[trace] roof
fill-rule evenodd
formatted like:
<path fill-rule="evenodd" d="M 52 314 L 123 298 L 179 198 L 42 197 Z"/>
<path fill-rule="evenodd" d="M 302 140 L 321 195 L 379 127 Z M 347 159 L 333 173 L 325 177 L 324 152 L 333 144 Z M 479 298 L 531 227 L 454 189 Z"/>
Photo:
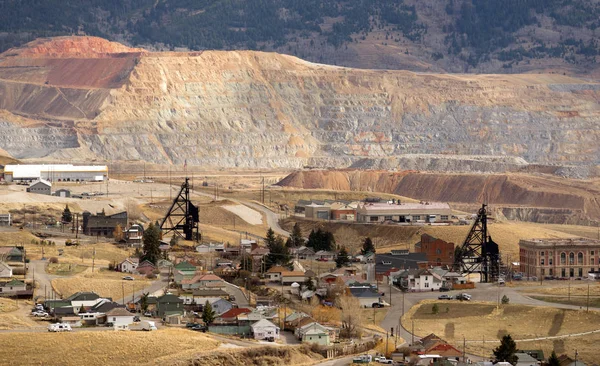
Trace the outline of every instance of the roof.
<path fill-rule="evenodd" d="M 381 296 L 376 291 L 371 288 L 349 288 L 350 291 L 353 296 L 359 298 L 378 298 Z"/>
<path fill-rule="evenodd" d="M 196 270 L 196 266 L 195 266 L 190 263 L 186 261 L 185 261 L 178 263 L 174 268 L 178 270 Z"/>
<path fill-rule="evenodd" d="M 25 283 L 20 281 L 16 279 L 12 279 L 11 281 L 4 284 L 4 286 L 25 286 Z"/>
<path fill-rule="evenodd" d="M 440 202 L 433 202 L 411 203 L 399 203 L 376 202 L 374 203 L 360 203 L 357 208 L 359 210 L 366 211 L 368 215 L 369 211 L 387 211 L 391 212 L 396 211 L 421 211 L 423 214 L 425 211 L 438 210 L 450 210 L 450 207 L 448 203 Z"/>
<path fill-rule="evenodd" d="M 219 276 L 212 274 L 204 274 L 206 275 L 202 275 L 200 278 L 201 281 L 222 281 L 222 277 L 221 279 Z"/>
<path fill-rule="evenodd" d="M 95 300 L 101 297 L 97 294 L 93 292 L 76 292 L 64 300 L 71 301 L 84 301 Z"/>
<path fill-rule="evenodd" d="M 175 295 L 171 294 L 166 294 L 157 298 L 157 302 L 159 303 L 176 302 L 182 302 L 184 301 Z"/>
<path fill-rule="evenodd" d="M 384 254 L 376 254 L 375 258 L 376 268 L 376 273 L 383 273 L 388 271 L 394 268 L 399 269 L 403 269 L 418 268 L 419 263 L 427 262 L 427 258 L 426 253 L 410 253 L 404 254 L 394 255 L 390 253 Z"/>
<path fill-rule="evenodd" d="M 268 320 L 266 319 L 262 319 L 253 324 L 251 326 L 252 329 L 264 327 L 273 327 L 278 329 L 280 328 Z"/>
<path fill-rule="evenodd" d="M 277 273 L 288 272 L 289 270 L 281 266 L 275 266 L 271 268 L 266 272 L 269 273 Z"/>
<path fill-rule="evenodd" d="M 88 172 L 107 173 L 109 168 L 105 165 L 95 166 L 75 166 L 71 164 L 54 164 L 44 165 L 28 164 L 24 165 L 16 164 L 17 165 L 9 164 L 4 167 L 5 174 L 7 173 L 12 174 L 13 178 L 33 178 L 40 177 L 43 172 L 55 173 L 64 172 Z"/>
<path fill-rule="evenodd" d="M 40 178 L 39 179 L 33 182 L 28 186 L 31 187 L 40 183 L 41 183 L 49 187 L 50 187 L 53 185 L 48 181 L 44 179 Z"/>
<path fill-rule="evenodd" d="M 584 246 L 600 246 L 600 240 L 595 239 L 583 238 L 544 238 L 540 239 L 519 240 L 519 246 L 527 246 L 539 248 L 554 248 L 558 249 L 561 247 Z"/>
<path fill-rule="evenodd" d="M 281 272 L 281 276 L 284 277 L 304 277 L 305 275 L 305 273 L 301 271 L 284 271 L 286 272 Z"/>
<path fill-rule="evenodd" d="M 105 301 L 95 305 L 89 309 L 89 312 L 92 312 L 105 313 L 115 308 L 122 308 L 125 306 L 124 305 L 111 301 Z"/>
<path fill-rule="evenodd" d="M 55 315 L 75 315 L 74 310 L 72 306 L 61 306 L 63 307 L 58 307 L 54 308 L 54 311 L 53 311 Z"/>
<path fill-rule="evenodd" d="M 142 261 L 139 265 L 138 268 L 139 270 L 142 267 L 149 267 L 147 266 L 153 267 L 157 267 L 154 264 L 147 260 Z"/>
<path fill-rule="evenodd" d="M 330 251 L 320 250 L 316 252 L 315 255 L 319 256 L 328 255 L 335 255 L 335 253 Z"/>
<path fill-rule="evenodd" d="M 538 360 L 535 358 L 529 355 L 529 354 L 519 352 L 514 354 L 516 355 L 514 356 L 518 357 L 518 362 L 531 362 L 534 364 L 536 364 Z"/>
<path fill-rule="evenodd" d="M 107 313 L 105 314 L 108 316 L 113 316 L 111 317 L 118 316 L 134 316 L 133 314 L 128 311 L 124 308 L 114 308 Z"/>
<path fill-rule="evenodd" d="M 252 312 L 250 309 L 246 308 L 233 308 L 220 315 L 220 318 L 235 318 L 241 314 L 247 314 Z"/>

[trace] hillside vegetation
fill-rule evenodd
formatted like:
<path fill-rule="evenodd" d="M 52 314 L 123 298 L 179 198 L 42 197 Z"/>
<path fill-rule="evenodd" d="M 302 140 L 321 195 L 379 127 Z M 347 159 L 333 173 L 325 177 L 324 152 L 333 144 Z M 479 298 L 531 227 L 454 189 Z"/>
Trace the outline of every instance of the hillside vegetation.
<path fill-rule="evenodd" d="M 319 62 L 369 68 L 402 68 L 459 71 L 488 71 L 512 72 L 516 70 L 556 67 L 583 71 L 595 62 L 600 49 L 594 33 L 600 25 L 600 8 L 597 0 L 451 0 L 447 1 L 427 0 L 261 0 L 257 1 L 229 0 L 132 0 L 116 1 L 85 0 L 74 2 L 52 0 L 29 2 L 11 0 L 0 3 L 0 35 L 0 52 L 40 36 L 82 34 L 95 35 L 140 45 L 170 49 L 185 47 L 192 50 L 215 49 L 277 50 Z"/>

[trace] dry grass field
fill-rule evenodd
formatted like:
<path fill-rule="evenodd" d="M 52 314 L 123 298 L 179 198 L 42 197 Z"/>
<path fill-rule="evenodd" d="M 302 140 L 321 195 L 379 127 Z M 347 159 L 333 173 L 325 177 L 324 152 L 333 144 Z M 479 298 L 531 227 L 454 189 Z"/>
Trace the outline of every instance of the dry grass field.
<path fill-rule="evenodd" d="M 0 298 L 0 313 L 5 313 L 14 311 L 18 309 L 18 306 L 16 301 L 11 299 L 5 298 Z"/>
<path fill-rule="evenodd" d="M 521 291 L 529 293 L 536 294 L 568 296 L 569 292 L 571 296 L 583 297 L 588 295 L 588 284 L 589 286 L 589 292 L 590 296 L 596 296 L 600 295 L 600 283 L 593 281 L 571 281 L 571 286 L 569 287 L 565 280 L 557 283 L 553 283 L 553 286 L 549 287 L 535 288 L 531 287 L 521 290 Z"/>
<path fill-rule="evenodd" d="M 557 345 L 564 347 L 564 351 L 573 353 L 576 347 L 580 353 L 581 360 L 588 362 L 598 361 L 597 346 L 586 348 L 582 345 L 588 343 L 589 338 L 600 339 L 600 334 L 589 335 L 564 339 L 554 339 L 518 342 L 518 340 L 566 335 L 600 329 L 600 312 L 592 311 L 588 312 L 582 311 L 520 305 L 502 305 L 496 310 L 496 304 L 481 302 L 466 303 L 430 300 L 425 300 L 410 310 L 402 319 L 403 326 L 410 329 L 414 321 L 415 333 L 419 336 L 435 333 L 461 349 L 463 337 L 467 339 L 467 352 L 488 356 L 493 348 L 497 346 L 502 335 L 509 334 L 516 340 L 518 348 L 539 349 L 549 352 Z M 432 306 L 437 303 L 439 307 L 439 314 L 433 314 Z"/>
<path fill-rule="evenodd" d="M 88 266 L 70 263 L 49 263 L 46 267 L 46 273 L 53 275 L 66 276 L 70 276 L 76 274 L 81 273 L 85 271 L 89 268 Z"/>
<path fill-rule="evenodd" d="M 118 247 L 110 243 L 100 243 L 96 244 L 84 244 L 77 246 L 44 246 L 32 244 L 25 245 L 27 252 L 28 259 L 41 259 L 43 250 L 44 257 L 48 258 L 55 257 L 59 259 L 59 263 L 71 263 L 81 265 L 91 266 L 93 261 L 95 250 L 95 263 L 96 267 L 105 267 L 110 263 L 117 263 L 130 256 L 133 252 Z M 63 250 L 61 256 L 59 250 Z"/>
<path fill-rule="evenodd" d="M 194 354 L 211 351 L 218 347 L 220 343 L 204 335 L 183 329 L 165 329 L 152 332 L 138 332 L 88 331 L 65 333 L 20 333 L 0 334 L 0 342 L 3 346 L 0 350 L 0 356 L 4 364 L 17 365 L 86 365 L 90 366 L 99 365 L 139 365 L 153 363 L 172 364 L 171 360 L 183 358 L 191 359 Z"/>
<path fill-rule="evenodd" d="M 55 291 L 64 297 L 70 296 L 72 294 L 79 291 L 91 291 L 95 292 L 102 297 L 110 297 L 114 300 L 130 297 L 132 293 L 150 285 L 151 281 L 147 280 L 142 276 L 105 271 L 96 270 L 93 274 L 90 267 L 87 271 L 73 277 L 61 278 L 52 280 L 52 285 Z M 133 281 L 123 281 L 122 276 L 129 275 L 136 279 Z"/>

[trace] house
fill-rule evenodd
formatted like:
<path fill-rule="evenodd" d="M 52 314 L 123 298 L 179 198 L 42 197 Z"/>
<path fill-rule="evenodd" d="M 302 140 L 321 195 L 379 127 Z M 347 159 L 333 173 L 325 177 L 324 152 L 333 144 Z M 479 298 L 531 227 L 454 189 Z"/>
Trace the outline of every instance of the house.
<path fill-rule="evenodd" d="M 345 202 L 336 202 L 331 204 L 330 209 L 331 219 L 336 220 L 355 221 L 356 215 L 356 209 L 358 205 L 358 202 L 347 203 Z"/>
<path fill-rule="evenodd" d="M 129 325 L 133 323 L 134 315 L 125 309 L 123 308 L 115 308 L 106 313 L 107 322 L 112 323 L 115 330 L 125 330 L 129 329 Z"/>
<path fill-rule="evenodd" d="M 257 244 L 256 240 L 252 239 L 241 239 L 240 241 L 240 245 L 241 251 L 248 253 L 250 253 L 252 250 L 254 246 L 254 249 L 257 245 Z"/>
<path fill-rule="evenodd" d="M 13 271 L 11 267 L 7 264 L 1 261 L 0 262 L 0 278 L 11 278 L 13 275 Z"/>
<path fill-rule="evenodd" d="M 331 216 L 331 205 L 325 202 L 323 203 L 311 202 L 310 204 L 305 206 L 305 218 L 310 219 L 314 219 L 329 220 Z"/>
<path fill-rule="evenodd" d="M 415 245 L 415 251 L 421 253 L 425 253 L 429 266 L 451 266 L 454 262 L 454 250 L 455 246 L 454 243 L 444 241 L 427 234 L 422 234 L 420 242 Z"/>
<path fill-rule="evenodd" d="M 380 294 L 370 287 L 369 288 L 355 287 L 350 287 L 349 290 L 352 295 L 358 299 L 361 307 L 372 307 L 372 304 L 380 302 Z"/>
<path fill-rule="evenodd" d="M 251 330 L 255 340 L 265 340 L 271 338 L 275 339 L 279 339 L 279 332 L 280 328 L 268 320 L 262 319 L 257 322 L 251 325 Z"/>
<path fill-rule="evenodd" d="M 84 312 L 79 312 L 78 316 L 80 317 L 82 324 L 87 325 L 95 325 L 104 324 L 107 322 L 107 318 L 106 314 L 110 311 L 116 308 L 125 308 L 125 306 L 107 299 L 103 299 L 99 303 L 89 308 Z"/>
<path fill-rule="evenodd" d="M 444 282 L 443 278 L 434 272 L 428 269 L 411 269 L 390 273 L 389 277 L 391 282 L 395 283 L 402 288 L 412 291 L 420 292 L 425 291 L 438 291 L 443 286 Z"/>
<path fill-rule="evenodd" d="M 181 281 L 184 279 L 190 279 L 194 277 L 196 273 L 196 266 L 192 264 L 187 261 L 182 261 L 174 266 L 174 279 L 177 284 L 181 286 Z"/>
<path fill-rule="evenodd" d="M 300 246 L 296 251 L 296 255 L 298 259 L 307 260 L 314 260 L 315 258 L 315 251 L 311 248 L 309 248 L 305 246 Z"/>
<path fill-rule="evenodd" d="M 274 266 L 267 271 L 266 276 L 268 281 L 273 282 L 281 282 L 281 276 L 282 272 L 289 272 L 289 270 L 281 266 Z"/>
<path fill-rule="evenodd" d="M 389 253 L 383 254 L 375 254 L 375 271 L 377 280 L 382 281 L 384 276 L 388 276 L 390 272 L 395 272 L 402 269 L 408 269 L 427 268 L 427 258 L 426 253 L 411 253 L 407 250 L 393 250 Z"/>
<path fill-rule="evenodd" d="M 316 322 L 313 322 L 296 329 L 294 333 L 295 333 L 296 337 L 304 343 L 316 344 L 324 346 L 330 346 L 329 330 L 324 326 Z"/>
<path fill-rule="evenodd" d="M 56 191 L 52 194 L 55 196 L 63 198 L 67 198 L 71 197 L 71 191 L 67 189 L 60 189 Z"/>
<path fill-rule="evenodd" d="M 4 246 L 0 248 L 0 260 L 7 262 L 24 262 L 25 255 L 23 247 L 11 246 Z"/>
<path fill-rule="evenodd" d="M 455 359 L 462 356 L 462 352 L 439 337 L 432 333 L 422 338 L 409 347 L 413 355 L 435 355 L 439 358 L 451 359 Z"/>
<path fill-rule="evenodd" d="M 117 265 L 117 270 L 121 272 L 130 273 L 134 273 L 138 267 L 139 263 L 139 259 L 137 258 L 128 258 L 123 261 Z"/>
<path fill-rule="evenodd" d="M 323 273 L 319 278 L 320 281 L 324 284 L 330 285 L 331 284 L 335 283 L 335 282 L 339 276 L 340 278 L 341 276 L 331 273 Z"/>
<path fill-rule="evenodd" d="M 10 213 L 5 213 L 7 214 L 0 214 L 0 226 L 11 226 L 12 224 L 12 217 Z"/>
<path fill-rule="evenodd" d="M 141 275 L 146 275 L 151 274 L 156 270 L 156 266 L 152 263 L 147 260 L 145 260 L 139 264 L 136 269 L 136 272 Z"/>
<path fill-rule="evenodd" d="M 281 283 L 285 285 L 290 285 L 295 282 L 298 283 L 302 283 L 305 281 L 306 277 L 305 278 L 305 273 L 301 271 L 283 271 L 285 272 L 281 272 Z"/>
<path fill-rule="evenodd" d="M 80 317 L 78 316 L 62 316 L 60 319 L 60 323 L 64 323 L 68 324 L 73 328 L 82 326 L 82 321 Z"/>
<path fill-rule="evenodd" d="M 211 305 L 216 314 L 219 315 L 224 313 L 232 309 L 233 308 L 233 304 L 229 301 L 222 298 L 219 298 L 219 299 L 211 303 Z"/>
<path fill-rule="evenodd" d="M 157 267 L 161 270 L 167 270 L 173 267 L 173 263 L 165 259 L 161 259 L 157 261 Z"/>
<path fill-rule="evenodd" d="M 128 215 L 126 211 L 121 212 L 110 215 L 107 215 L 103 212 L 97 213 L 96 215 L 92 215 L 89 211 L 84 211 L 82 215 L 83 217 L 83 223 L 82 230 L 85 235 L 98 236 L 112 237 L 113 233 L 118 225 L 122 228 L 127 228 L 128 219 Z"/>
<path fill-rule="evenodd" d="M 351 267 L 344 267 L 338 268 L 332 272 L 332 274 L 347 277 L 355 276 L 357 274 L 358 268 L 357 268 L 353 266 Z"/>
<path fill-rule="evenodd" d="M 144 230 L 143 226 L 138 224 L 133 224 L 130 228 L 126 230 L 125 235 L 125 239 L 127 243 L 127 244 L 134 245 L 141 245 L 142 243 L 143 238 Z"/>
<path fill-rule="evenodd" d="M 309 315 L 303 312 L 297 312 L 295 311 L 288 315 L 284 318 L 284 322 L 285 326 L 289 329 L 291 323 L 296 321 L 300 319 L 309 317 Z"/>
<path fill-rule="evenodd" d="M 30 193 L 33 193 L 47 195 L 51 195 L 51 192 L 52 184 L 48 181 L 40 178 L 36 181 L 30 184 L 26 191 Z"/>
<path fill-rule="evenodd" d="M 23 292 L 27 290 L 26 284 L 16 279 L 4 283 L 0 283 L 0 296 L 11 296 L 18 295 Z"/>
<path fill-rule="evenodd" d="M 562 355 L 558 357 L 560 365 L 561 366 L 585 366 L 587 365 L 580 361 L 576 361 L 565 354 Z"/>
<path fill-rule="evenodd" d="M 206 244 L 201 244 L 197 246 L 196 247 L 196 251 L 200 253 L 221 252 L 225 251 L 224 250 L 224 244 L 222 243 L 211 243 L 213 242 Z"/>
<path fill-rule="evenodd" d="M 206 288 L 214 288 L 212 289 L 224 287 L 224 281 L 219 277 L 213 274 L 198 274 L 190 279 L 183 279 L 181 282 L 182 289 L 187 290 L 191 289 Z"/>
<path fill-rule="evenodd" d="M 166 294 L 157 298 L 157 303 L 155 312 L 157 316 L 163 318 L 166 316 L 176 314 L 183 315 L 184 311 L 183 300 L 176 296 L 172 294 Z"/>
<path fill-rule="evenodd" d="M 215 321 L 215 323 L 222 324 L 237 324 L 238 322 L 238 317 L 243 314 L 248 314 L 252 312 L 250 309 L 246 308 L 232 308 L 219 316 Z"/>
<path fill-rule="evenodd" d="M 336 256 L 336 253 L 329 251 L 320 250 L 315 253 L 315 258 L 316 260 L 325 261 L 331 261 L 335 260 Z"/>
<path fill-rule="evenodd" d="M 540 365 L 540 363 L 537 359 L 526 353 L 522 352 L 518 352 L 514 354 L 517 358 L 517 361 L 516 366 L 536 366 Z"/>
<path fill-rule="evenodd" d="M 76 292 L 70 296 L 65 299 L 72 307 L 78 313 L 82 307 L 87 308 L 91 307 L 102 301 L 99 295 L 93 292 Z"/>

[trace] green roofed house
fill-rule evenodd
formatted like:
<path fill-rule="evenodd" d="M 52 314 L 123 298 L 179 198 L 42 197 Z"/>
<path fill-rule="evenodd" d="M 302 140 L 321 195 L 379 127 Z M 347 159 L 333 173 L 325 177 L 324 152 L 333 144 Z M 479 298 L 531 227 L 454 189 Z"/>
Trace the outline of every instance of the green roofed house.
<path fill-rule="evenodd" d="M 183 300 L 177 296 L 172 294 L 166 294 L 157 298 L 157 302 L 156 313 L 158 317 L 164 318 L 171 315 L 183 315 L 184 311 L 184 307 Z"/>
<path fill-rule="evenodd" d="M 16 295 L 26 290 L 26 285 L 25 283 L 15 279 L 5 283 L 0 283 L 0 296 L 7 296 Z"/>
<path fill-rule="evenodd" d="M 197 267 L 186 261 L 184 261 L 174 266 L 173 274 L 174 272 L 174 280 L 176 284 L 181 285 L 183 280 L 190 280 L 195 276 L 196 272 L 196 268 Z"/>

